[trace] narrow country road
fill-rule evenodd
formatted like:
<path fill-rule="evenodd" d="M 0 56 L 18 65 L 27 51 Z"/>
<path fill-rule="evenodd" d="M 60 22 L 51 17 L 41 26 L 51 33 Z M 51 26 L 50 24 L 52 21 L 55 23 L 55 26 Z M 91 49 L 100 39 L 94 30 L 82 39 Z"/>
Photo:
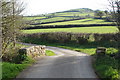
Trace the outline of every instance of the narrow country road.
<path fill-rule="evenodd" d="M 37 62 L 33 65 L 30 67 L 26 69 L 17 76 L 17 78 L 97 78 L 96 74 L 95 73 L 93 68 L 92 67 L 91 56 L 88 55 L 83 53 L 70 50 L 56 47 L 52 47 L 49 46 L 45 47 L 49 50 L 51 50 L 57 54 L 56 56 L 47 56 L 37 59 Z M 27 44 L 25 45 L 30 45 L 28 44 Z"/>

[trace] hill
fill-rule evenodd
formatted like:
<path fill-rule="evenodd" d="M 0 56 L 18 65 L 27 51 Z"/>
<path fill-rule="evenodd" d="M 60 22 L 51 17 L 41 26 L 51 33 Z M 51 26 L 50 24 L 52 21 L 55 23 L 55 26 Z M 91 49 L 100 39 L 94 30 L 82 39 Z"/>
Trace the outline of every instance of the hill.
<path fill-rule="evenodd" d="M 73 9 L 65 11 L 60 12 L 56 12 L 59 13 L 72 12 L 76 12 L 85 13 L 89 13 L 87 12 L 92 13 L 94 12 L 94 10 L 87 8 L 80 8 L 78 9 Z"/>
<path fill-rule="evenodd" d="M 78 25 L 76 26 L 83 24 L 87 25 L 90 24 L 105 24 L 104 26 L 109 23 L 112 24 L 112 23 L 104 21 L 106 20 L 97 19 L 93 19 L 94 17 L 94 13 L 95 11 L 91 9 L 87 8 L 79 8 L 77 9 L 72 9 L 64 11 L 52 13 L 40 15 L 39 16 L 25 17 L 25 19 L 30 20 L 31 20 L 31 24 L 27 27 L 43 26 L 52 25 L 70 25 L 74 26 L 72 25 Z M 110 26 L 112 26 L 111 24 Z"/>
<path fill-rule="evenodd" d="M 94 14 L 94 10 L 87 8 L 80 8 L 76 9 L 73 9 L 59 12 L 52 13 L 47 15 L 48 16 L 53 15 L 59 17 L 80 17 L 78 16 L 83 17 L 90 15 L 88 16 L 93 16 Z"/>

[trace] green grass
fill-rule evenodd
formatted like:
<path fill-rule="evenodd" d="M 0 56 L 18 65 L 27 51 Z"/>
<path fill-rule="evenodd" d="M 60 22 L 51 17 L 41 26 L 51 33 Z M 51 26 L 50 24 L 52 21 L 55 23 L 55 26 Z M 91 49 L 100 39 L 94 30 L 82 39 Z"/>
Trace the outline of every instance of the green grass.
<path fill-rule="evenodd" d="M 26 60 L 23 61 L 22 64 L 17 64 L 13 63 L 5 62 L 2 63 L 2 76 L 3 80 L 7 80 L 5 79 L 10 80 L 10 78 L 15 78 L 22 70 L 23 72 L 23 69 L 27 68 L 29 66 L 36 61 L 32 59 L 33 58 L 27 57 Z"/>
<path fill-rule="evenodd" d="M 118 70 L 118 64 L 117 59 L 114 58 L 109 56 L 102 56 L 98 58 L 97 58 L 94 63 L 94 67 L 97 72 L 97 74 L 98 74 L 100 78 L 110 78 L 108 79 L 101 79 L 103 80 L 120 80 L 119 76 L 120 76 Z M 119 78 L 119 79 L 118 79 L 118 78 Z"/>
<path fill-rule="evenodd" d="M 16 46 L 21 48 L 28 47 L 30 46 L 26 45 L 25 45 L 17 43 L 16 42 Z"/>
<path fill-rule="evenodd" d="M 89 14 L 92 16 L 93 16 L 93 13 L 86 13 L 72 12 L 68 12 L 64 13 L 56 13 L 55 15 L 56 17 L 46 19 L 42 20 L 36 20 L 34 19 L 38 19 L 47 18 L 45 17 L 24 17 L 25 20 L 35 20 L 34 22 L 36 23 L 43 22 L 50 22 L 55 21 L 64 20 L 73 19 L 74 16 L 81 16 L 85 16 Z M 72 17 L 67 17 L 70 16 Z M 49 15 L 50 15 L 50 14 L 49 13 Z M 57 17 L 58 16 L 60 17 Z M 79 17 L 77 17 L 77 18 L 78 18 Z"/>
<path fill-rule="evenodd" d="M 46 56 L 52 56 L 56 55 L 53 51 L 47 50 L 46 51 Z"/>
<path fill-rule="evenodd" d="M 117 27 L 113 26 L 104 26 L 100 27 L 96 26 L 97 27 L 81 27 L 77 28 L 79 27 L 75 28 L 77 27 L 71 28 L 58 28 L 44 29 L 38 29 L 26 30 L 22 30 L 23 33 L 28 33 L 29 34 L 34 33 L 47 32 L 67 32 L 80 33 L 114 33 L 118 32 L 118 31 Z"/>
<path fill-rule="evenodd" d="M 42 24 L 45 25 L 71 25 L 80 24 L 78 25 L 83 24 L 112 24 L 112 22 L 106 22 L 105 20 L 99 19 L 87 18 L 89 19 L 77 20 L 64 22 L 60 22 L 47 24 Z"/>
<path fill-rule="evenodd" d="M 66 17 L 52 17 L 54 18 L 50 18 L 42 20 L 36 20 L 34 21 L 35 23 L 46 22 L 58 21 L 63 20 L 67 20 L 72 19 L 74 18 Z"/>
<path fill-rule="evenodd" d="M 17 64 L 5 62 L 3 62 L 2 65 L 2 76 L 3 80 L 6 79 L 10 80 L 8 79 L 10 78 L 15 78 L 19 73 L 20 72 L 28 66 L 27 64 Z"/>
<path fill-rule="evenodd" d="M 74 12 L 67 12 L 63 13 L 56 13 L 56 16 L 82 16 L 83 17 L 89 14 L 91 16 L 95 15 L 93 14 L 95 13 L 86 13 Z"/>
<path fill-rule="evenodd" d="M 82 45 L 83 46 L 72 46 L 74 47 L 66 45 L 62 46 L 57 45 L 57 47 L 68 49 L 76 51 L 85 53 L 91 55 L 95 54 L 96 48 L 92 48 L 86 47 Z"/>
<path fill-rule="evenodd" d="M 2 62 L 2 77 L 3 79 L 1 80 L 10 80 L 10 78 L 14 78 L 24 69 L 31 65 L 33 65 L 31 64 L 35 62 L 35 60 L 30 57 L 26 57 L 26 59 L 20 64 L 11 63 L 7 62 Z M 16 44 L 16 47 L 22 48 L 27 47 L 28 47 L 28 46 L 20 44 Z M 16 58 L 16 60 L 17 60 L 17 59 Z"/>
<path fill-rule="evenodd" d="M 2 79 L 2 61 L 0 61 L 0 80 Z"/>
<path fill-rule="evenodd" d="M 59 47 L 72 50 L 85 53 L 90 55 L 94 55 L 96 51 L 96 47 L 91 46 L 91 47 L 87 45 L 80 45 L 82 46 L 79 45 L 75 46 L 71 46 L 67 45 L 61 46 L 57 45 L 57 47 Z M 110 48 L 105 48 L 107 49 L 106 54 L 113 54 L 118 52 L 119 51 L 115 48 L 109 47 Z"/>
<path fill-rule="evenodd" d="M 45 18 L 47 17 L 24 17 L 25 20 L 32 20 Z"/>

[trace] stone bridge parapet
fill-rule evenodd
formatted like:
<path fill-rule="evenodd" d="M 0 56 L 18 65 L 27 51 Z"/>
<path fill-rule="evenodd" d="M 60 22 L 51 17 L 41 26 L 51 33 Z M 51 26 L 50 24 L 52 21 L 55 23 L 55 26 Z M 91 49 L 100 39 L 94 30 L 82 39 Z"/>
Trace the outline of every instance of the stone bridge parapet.
<path fill-rule="evenodd" d="M 41 56 L 45 56 L 46 54 L 46 48 L 45 50 L 46 46 L 42 45 L 38 46 L 34 46 L 23 48 L 22 47 L 19 51 L 20 54 L 25 54 L 25 55 L 33 57 L 33 58 Z"/>

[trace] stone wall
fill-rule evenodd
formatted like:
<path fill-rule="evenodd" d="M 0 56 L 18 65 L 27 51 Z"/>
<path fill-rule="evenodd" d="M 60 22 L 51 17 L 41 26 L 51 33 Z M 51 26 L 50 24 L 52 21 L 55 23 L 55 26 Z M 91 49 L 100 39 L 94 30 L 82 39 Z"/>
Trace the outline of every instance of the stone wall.
<path fill-rule="evenodd" d="M 33 58 L 38 57 L 42 55 L 44 55 L 42 56 L 46 55 L 45 51 L 46 51 L 45 47 L 47 46 L 30 46 L 32 47 L 22 48 L 19 50 L 20 55 L 21 54 L 25 54 L 25 55 L 33 57 Z"/>
<path fill-rule="evenodd" d="M 105 56 L 106 50 L 106 48 L 104 47 L 97 47 L 96 52 L 96 57 L 98 58 L 102 56 Z"/>

